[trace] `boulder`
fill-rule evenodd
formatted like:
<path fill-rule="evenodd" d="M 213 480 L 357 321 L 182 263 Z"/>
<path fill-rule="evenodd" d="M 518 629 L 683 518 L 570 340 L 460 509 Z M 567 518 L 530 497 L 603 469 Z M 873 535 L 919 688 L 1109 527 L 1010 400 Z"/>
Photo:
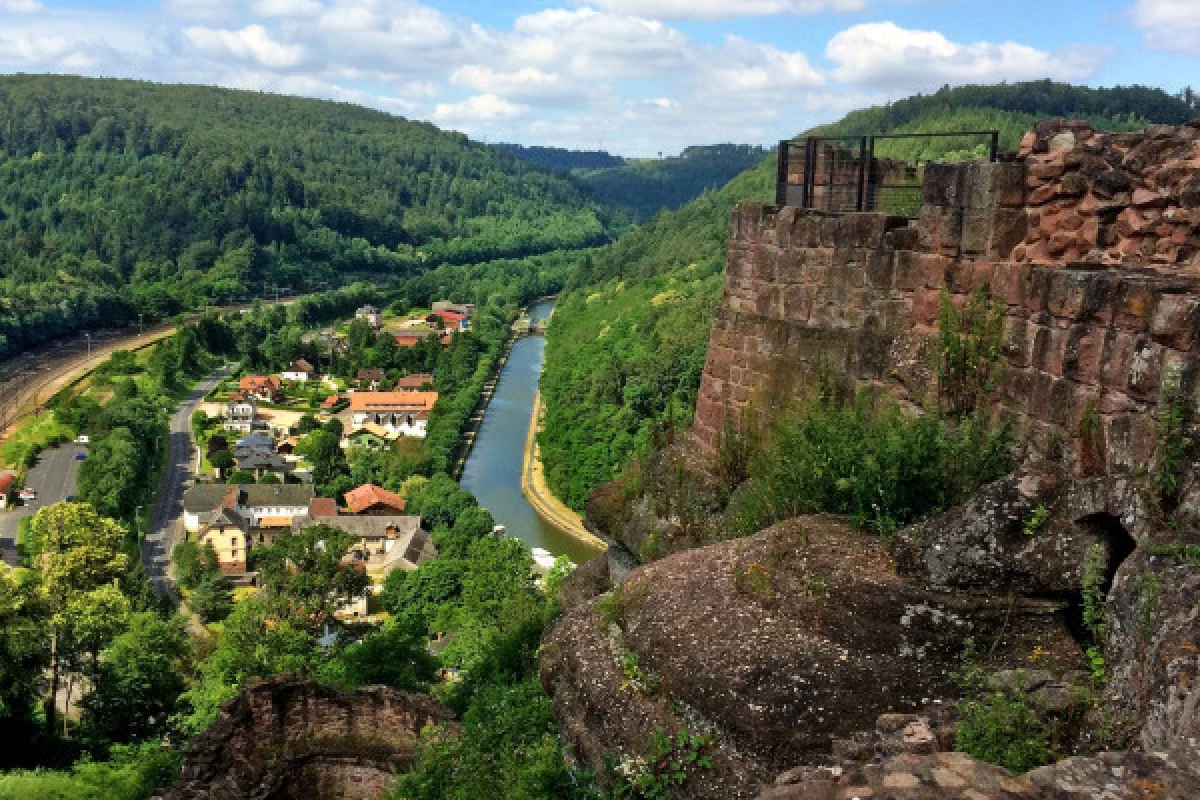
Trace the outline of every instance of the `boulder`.
<path fill-rule="evenodd" d="M 540 661 L 541 675 L 564 731 L 583 763 L 600 771 L 607 760 L 636 758 L 656 731 L 710 730 L 716 733 L 712 770 L 693 779 L 686 796 L 709 798 L 751 797 L 782 769 L 826 760 L 836 743 L 873 728 L 880 713 L 912 713 L 938 698 L 953 697 L 966 638 L 972 637 L 997 667 L 1027 665 L 1029 654 L 1039 647 L 1048 667 L 1072 669 L 1080 666 L 1080 651 L 1055 616 L 1060 604 L 979 592 L 930 590 L 898 575 L 881 541 L 825 517 L 791 519 L 752 537 L 682 552 L 634 570 L 618 590 L 567 612 L 545 639 Z"/>

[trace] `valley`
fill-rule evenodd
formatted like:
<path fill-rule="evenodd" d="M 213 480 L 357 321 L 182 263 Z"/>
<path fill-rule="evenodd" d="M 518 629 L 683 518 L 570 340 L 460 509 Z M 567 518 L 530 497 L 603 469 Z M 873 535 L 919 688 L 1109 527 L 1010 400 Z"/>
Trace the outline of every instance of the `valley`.
<path fill-rule="evenodd" d="M 356 800 L 716 800 L 844 797 L 1081 800 L 1107 792 L 1184 799 L 1200 789 L 1195 688 L 1198 531 L 1194 416 L 1200 371 L 1200 126 L 1194 94 L 1033 81 L 943 89 L 851 112 L 769 151 L 760 145 L 697 145 L 657 160 L 546 146 L 498 145 L 360 106 L 257 92 L 64 76 L 0 75 L 0 228 L 1 486 L 0 565 L 0 798 L 352 798 Z"/>

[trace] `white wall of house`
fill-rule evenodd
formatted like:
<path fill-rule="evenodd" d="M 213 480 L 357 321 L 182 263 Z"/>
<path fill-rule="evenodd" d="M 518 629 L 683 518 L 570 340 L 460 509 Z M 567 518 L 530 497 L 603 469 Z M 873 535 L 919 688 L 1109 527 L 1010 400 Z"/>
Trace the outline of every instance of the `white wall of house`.
<path fill-rule="evenodd" d="M 418 418 L 418 414 L 390 413 L 385 414 L 365 412 L 356 412 L 353 416 L 353 428 L 358 429 L 369 423 L 377 424 L 389 431 L 403 435 L 418 438 L 425 438 L 428 420 L 424 418 Z"/>

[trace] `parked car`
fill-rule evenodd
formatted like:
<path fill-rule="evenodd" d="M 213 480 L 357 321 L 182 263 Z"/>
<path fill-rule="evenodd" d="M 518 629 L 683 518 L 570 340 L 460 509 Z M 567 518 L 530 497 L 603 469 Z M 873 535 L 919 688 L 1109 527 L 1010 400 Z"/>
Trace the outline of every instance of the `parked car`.
<path fill-rule="evenodd" d="M 37 494 L 35 490 L 31 488 L 25 488 L 20 491 L 18 497 L 23 501 L 37 500 Z"/>
<path fill-rule="evenodd" d="M 77 452 L 75 455 L 75 460 L 79 461 L 86 460 L 87 454 L 83 452 Z"/>
<path fill-rule="evenodd" d="M 90 445 L 90 436 L 84 434 L 78 435 L 75 440 L 75 443 L 81 445 Z"/>

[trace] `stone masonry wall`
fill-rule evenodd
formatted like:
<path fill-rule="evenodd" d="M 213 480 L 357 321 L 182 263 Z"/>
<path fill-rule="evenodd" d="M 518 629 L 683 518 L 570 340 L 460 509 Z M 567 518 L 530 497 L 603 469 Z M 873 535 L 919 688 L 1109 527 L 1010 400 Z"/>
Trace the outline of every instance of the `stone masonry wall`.
<path fill-rule="evenodd" d="M 926 172 L 925 205 L 917 223 L 881 214 L 829 215 L 746 203 L 733 210 L 724 299 L 714 324 L 696 412 L 696 430 L 702 441 L 714 447 L 727 419 L 739 425 L 742 415 L 777 406 L 822 375 L 849 389 L 872 385 L 916 404 L 934 389 L 929 357 L 943 291 L 960 305 L 976 287 L 985 286 L 1003 303 L 1005 323 L 1004 378 L 995 398 L 998 408 L 1012 412 L 1030 456 L 1058 461 L 1075 475 L 1093 511 L 1113 511 L 1137 536 L 1136 497 L 1130 478 L 1154 460 L 1156 412 L 1165 367 L 1178 369 L 1191 407 L 1200 408 L 1194 385 L 1200 362 L 1200 121 L 1178 128 L 1154 127 L 1141 134 L 1095 135 L 1084 125 L 1060 121 L 1042 125 L 1025 143 L 1026 155 L 1004 163 L 930 167 Z"/>

